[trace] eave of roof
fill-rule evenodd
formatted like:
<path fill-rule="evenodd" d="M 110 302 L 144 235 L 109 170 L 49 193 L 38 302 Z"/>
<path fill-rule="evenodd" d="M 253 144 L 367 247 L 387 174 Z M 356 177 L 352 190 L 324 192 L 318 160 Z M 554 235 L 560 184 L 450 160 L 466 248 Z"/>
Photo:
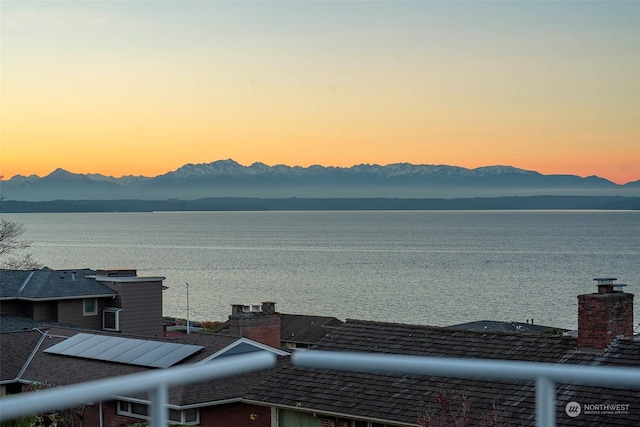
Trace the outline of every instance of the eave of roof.
<path fill-rule="evenodd" d="M 242 398 L 241 401 L 243 403 L 261 406 L 267 406 L 280 409 L 284 409 L 315 414 L 324 415 L 330 417 L 348 418 L 379 423 L 389 425 L 405 426 L 409 425 L 414 426 L 418 424 L 414 423 L 408 423 L 394 422 L 387 419 L 359 416 L 355 416 L 350 413 L 320 410 L 309 407 L 305 407 L 301 405 L 295 405 L 276 404 L 255 400 Z"/>
<path fill-rule="evenodd" d="M 53 296 L 43 297 L 20 297 L 4 298 L 0 298 L 0 300 L 11 300 L 34 301 L 47 301 L 70 300 L 84 299 L 95 298 L 113 298 L 118 295 L 115 292 L 111 294 L 83 295 L 65 296 L 57 297 Z"/>
<path fill-rule="evenodd" d="M 141 282 L 163 281 L 167 278 L 163 276 L 115 276 L 93 275 L 88 275 L 87 278 L 93 279 L 99 282 L 116 282 L 120 283 Z"/>

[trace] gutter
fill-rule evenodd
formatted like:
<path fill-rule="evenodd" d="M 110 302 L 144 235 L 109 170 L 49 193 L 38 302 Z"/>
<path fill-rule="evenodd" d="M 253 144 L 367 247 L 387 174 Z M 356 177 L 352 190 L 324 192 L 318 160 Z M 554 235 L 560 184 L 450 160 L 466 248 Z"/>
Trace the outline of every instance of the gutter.
<path fill-rule="evenodd" d="M 232 398 L 215 401 L 204 402 L 196 404 L 183 405 L 179 405 L 168 403 L 167 402 L 166 406 L 171 409 L 180 410 L 203 408 L 222 405 L 232 403 L 242 403 L 242 398 L 238 397 L 236 398 Z M 124 396 L 114 396 L 112 400 L 119 400 L 150 405 L 152 402 L 148 400 L 140 399 L 133 398 Z"/>
<path fill-rule="evenodd" d="M 112 294 L 87 295 L 78 295 L 59 297 L 42 297 L 44 298 L 36 297 L 21 297 L 9 298 L 12 299 L 24 301 L 48 301 L 71 300 L 83 299 L 96 298 L 112 298 L 117 296 L 117 292 Z"/>

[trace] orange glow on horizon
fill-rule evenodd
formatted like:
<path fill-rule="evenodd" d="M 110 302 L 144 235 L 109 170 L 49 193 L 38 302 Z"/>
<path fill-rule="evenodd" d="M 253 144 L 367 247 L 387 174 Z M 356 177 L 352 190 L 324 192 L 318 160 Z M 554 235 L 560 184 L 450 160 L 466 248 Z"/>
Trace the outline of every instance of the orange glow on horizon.
<path fill-rule="evenodd" d="M 338 6 L 331 2 L 193 2 L 71 2 L 52 5 L 46 2 L 9 2 L 3 4 L 0 139 L 0 174 L 5 180 L 19 174 L 44 176 L 59 168 L 75 173 L 158 176 L 187 164 L 232 159 L 245 166 L 258 161 L 268 165 L 349 167 L 364 163 L 385 165 L 393 163 L 438 164 L 474 168 L 499 164 L 549 174 L 595 175 L 620 184 L 640 180 L 640 82 L 638 2 L 471 2 L 463 7 L 449 2 L 344 2 Z"/>
<path fill-rule="evenodd" d="M 556 161 L 550 164 L 543 159 L 537 158 L 522 159 L 516 162 L 470 160 L 466 162 L 455 161 L 454 156 L 442 156 L 438 159 L 420 159 L 414 160 L 391 155 L 386 158 L 378 154 L 361 160 L 344 160 L 340 161 L 330 154 L 317 160 L 301 157 L 288 159 L 275 153 L 271 155 L 265 153 L 261 158 L 254 154 L 221 156 L 204 159 L 196 159 L 188 156 L 173 156 L 173 160 L 164 159 L 163 162 L 150 161 L 143 164 L 139 159 L 131 158 L 126 161 L 112 163 L 102 161 L 98 156 L 86 162 L 61 159 L 54 168 L 48 159 L 31 159 L 25 166 L 18 163 L 9 165 L 3 161 L 0 171 L 4 180 L 8 179 L 16 175 L 28 176 L 32 174 L 43 177 L 59 168 L 78 174 L 101 174 L 107 176 L 120 177 L 129 175 L 153 177 L 173 171 L 186 164 L 210 163 L 219 160 L 231 159 L 244 166 L 259 162 L 272 166 L 279 164 L 306 167 L 315 165 L 339 167 L 349 167 L 360 164 L 373 164 L 386 165 L 396 163 L 403 163 L 458 166 L 472 169 L 484 166 L 503 165 L 538 172 L 545 175 L 560 174 L 567 174 L 585 177 L 595 175 L 621 185 L 639 180 L 640 175 L 634 164 L 627 161 L 637 154 L 633 152 L 620 154 L 617 158 L 608 157 L 605 162 L 578 158 L 562 162 Z M 127 157 L 124 153 L 123 159 Z"/>

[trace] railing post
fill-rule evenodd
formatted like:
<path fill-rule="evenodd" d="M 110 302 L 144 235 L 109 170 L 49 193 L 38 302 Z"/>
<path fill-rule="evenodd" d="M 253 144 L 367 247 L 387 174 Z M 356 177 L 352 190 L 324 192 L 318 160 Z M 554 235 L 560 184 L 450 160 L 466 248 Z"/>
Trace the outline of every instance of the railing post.
<path fill-rule="evenodd" d="M 555 414 L 555 383 L 549 377 L 543 376 L 538 376 L 536 380 L 536 423 L 537 427 L 555 427 L 556 423 Z"/>
<path fill-rule="evenodd" d="M 168 399 L 168 386 L 165 382 L 159 384 L 151 390 L 151 413 L 152 427 L 166 427 L 168 424 L 168 409 L 167 405 Z"/>

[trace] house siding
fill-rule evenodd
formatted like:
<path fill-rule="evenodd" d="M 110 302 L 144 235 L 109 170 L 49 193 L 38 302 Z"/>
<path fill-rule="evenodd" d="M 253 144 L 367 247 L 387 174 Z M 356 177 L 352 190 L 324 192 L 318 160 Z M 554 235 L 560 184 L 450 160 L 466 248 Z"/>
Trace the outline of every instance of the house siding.
<path fill-rule="evenodd" d="M 110 302 L 111 306 L 121 307 L 120 318 L 121 333 L 125 334 L 156 337 L 161 337 L 163 333 L 162 320 L 162 281 L 138 281 L 136 282 L 109 282 L 103 283 L 118 293 L 118 297 Z"/>
<path fill-rule="evenodd" d="M 51 320 L 55 320 L 57 316 L 57 310 L 55 302 L 48 302 L 34 303 L 33 302 L 32 318 L 37 321 Z"/>
<path fill-rule="evenodd" d="M 98 309 L 96 315 L 83 316 L 83 309 L 84 307 L 82 298 L 77 300 L 68 300 L 58 301 L 57 307 L 58 315 L 56 321 L 62 323 L 67 323 L 91 329 L 102 329 L 102 317 L 100 307 L 101 307 L 100 300 L 98 300 Z"/>
<path fill-rule="evenodd" d="M 5 315 L 25 314 L 22 308 L 20 303 L 16 300 L 4 300 L 6 301 L 1 301 L 0 306 L 0 314 Z"/>

